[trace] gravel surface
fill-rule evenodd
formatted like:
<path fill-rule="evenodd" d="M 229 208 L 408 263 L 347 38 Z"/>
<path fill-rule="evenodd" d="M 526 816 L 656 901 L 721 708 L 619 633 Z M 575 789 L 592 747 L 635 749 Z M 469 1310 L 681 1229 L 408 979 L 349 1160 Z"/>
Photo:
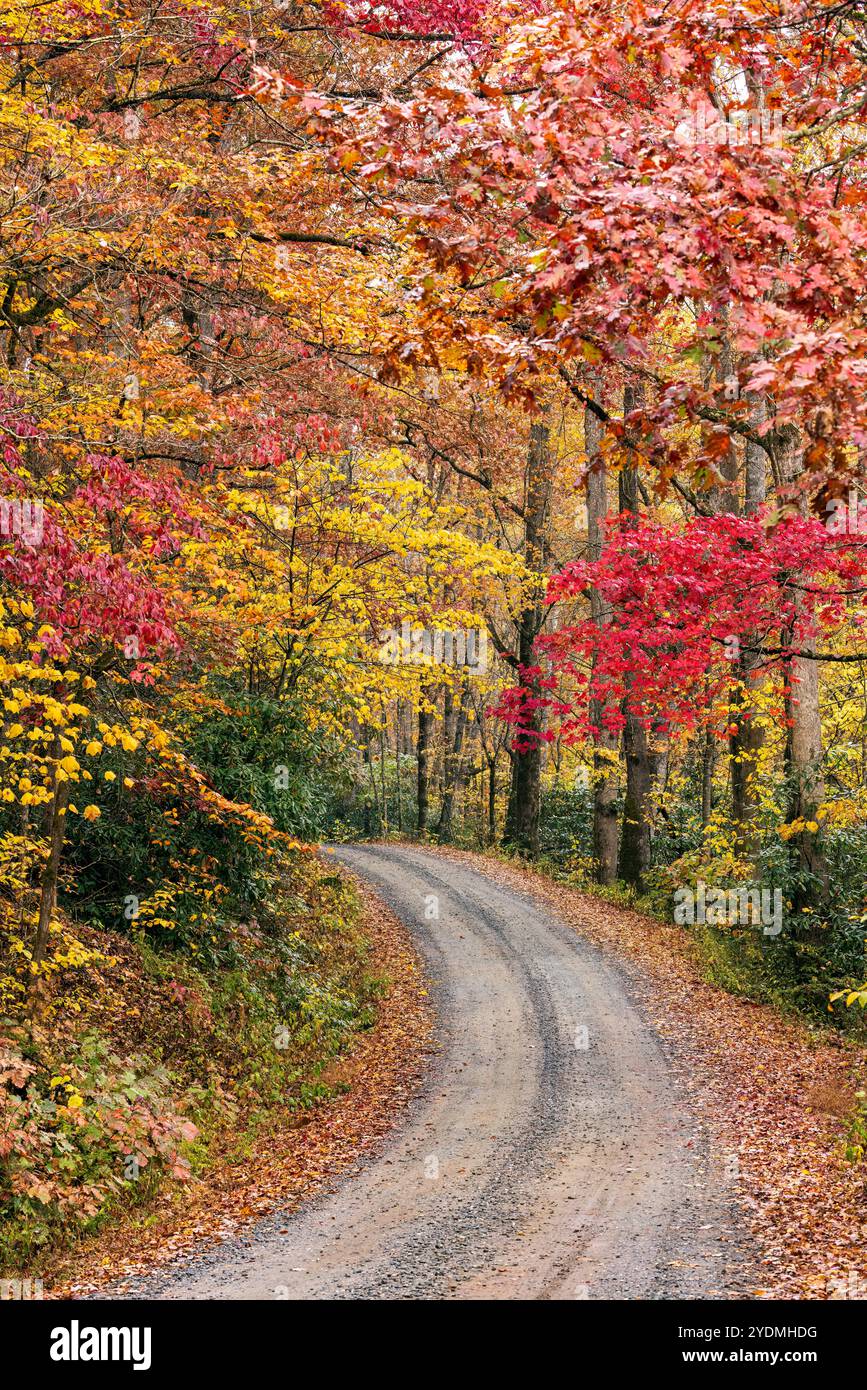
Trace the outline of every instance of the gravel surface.
<path fill-rule="evenodd" d="M 428 966 L 441 1046 L 429 1080 L 379 1151 L 330 1193 L 291 1215 L 277 1213 L 248 1232 L 185 1264 L 136 1281 L 112 1297 L 178 1299 L 473 1299 L 724 1298 L 748 1294 L 753 1278 L 732 1182 L 688 1103 L 657 1034 L 642 1020 L 624 973 L 528 896 L 496 884 L 472 868 L 408 846 L 356 846 L 339 848 L 338 859 L 369 883 L 411 929 Z"/>

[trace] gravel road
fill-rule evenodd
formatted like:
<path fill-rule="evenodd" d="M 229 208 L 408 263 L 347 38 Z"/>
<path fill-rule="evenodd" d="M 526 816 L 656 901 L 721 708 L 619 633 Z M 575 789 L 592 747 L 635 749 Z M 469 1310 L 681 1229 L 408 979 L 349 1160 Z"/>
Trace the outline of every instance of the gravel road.
<path fill-rule="evenodd" d="M 135 1282 L 109 1297 L 179 1299 L 663 1299 L 740 1297 L 751 1287 L 731 1181 L 679 1088 L 662 1043 L 638 1013 L 622 971 L 528 897 L 495 884 L 476 870 L 413 847 L 364 846 L 339 848 L 338 859 L 367 880 L 412 931 L 428 967 L 442 1045 L 429 1080 L 387 1142 L 332 1192 L 288 1216 L 282 1212 L 195 1260 Z"/>

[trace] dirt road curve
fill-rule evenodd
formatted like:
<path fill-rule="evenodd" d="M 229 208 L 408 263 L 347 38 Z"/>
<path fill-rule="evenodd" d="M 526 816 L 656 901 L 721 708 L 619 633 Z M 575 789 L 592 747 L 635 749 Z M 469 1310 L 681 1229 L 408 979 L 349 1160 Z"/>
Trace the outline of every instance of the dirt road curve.
<path fill-rule="evenodd" d="M 340 849 L 339 858 L 370 883 L 411 928 L 428 963 L 443 1045 L 430 1080 L 386 1144 L 338 1189 L 289 1217 L 281 1213 L 241 1237 L 182 1267 L 137 1282 L 115 1297 L 182 1299 L 430 1299 L 721 1298 L 744 1291 L 741 1238 L 723 1158 L 713 1154 L 677 1087 L 660 1042 L 638 1015 L 620 971 L 525 896 L 497 886 L 476 871 L 414 848 L 366 846 Z"/>

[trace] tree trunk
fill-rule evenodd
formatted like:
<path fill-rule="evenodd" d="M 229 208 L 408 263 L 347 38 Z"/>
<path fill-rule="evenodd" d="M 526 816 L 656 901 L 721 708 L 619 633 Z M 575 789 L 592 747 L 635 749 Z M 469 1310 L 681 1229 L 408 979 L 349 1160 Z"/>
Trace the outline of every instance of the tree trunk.
<path fill-rule="evenodd" d="M 734 674 L 740 685 L 731 701 L 730 724 L 736 730 L 729 738 L 732 804 L 732 815 L 735 826 L 737 852 L 744 858 L 753 859 L 757 851 L 755 823 L 758 806 L 756 779 L 758 760 L 765 741 L 764 731 L 755 721 L 755 705 L 753 694 L 759 679 L 757 672 L 759 656 L 743 649 L 738 655 Z M 744 514 L 754 516 L 766 501 L 767 452 L 759 445 L 748 440 L 745 450 Z M 751 397 L 751 424 L 756 428 L 766 420 L 766 405 L 763 397 Z M 756 634 L 747 634 L 744 646 L 757 645 Z"/>
<path fill-rule="evenodd" d="M 618 877 L 640 890 L 651 861 L 650 805 L 654 773 L 653 761 L 647 733 L 632 707 L 630 683 L 627 677 L 627 693 L 623 703 L 624 725 L 623 738 L 626 767 L 626 794 L 624 804 L 618 866 Z M 637 466 L 629 465 L 621 469 L 619 480 L 619 498 L 621 511 L 637 516 L 639 508 L 639 490 Z M 641 407 L 642 388 L 626 386 L 624 393 L 624 416 Z"/>
<path fill-rule="evenodd" d="M 787 819 L 817 824 L 816 809 L 824 798 L 824 783 L 818 693 L 818 662 L 801 657 L 793 657 L 788 664 L 786 710 L 788 727 L 785 754 L 785 767 L 790 786 Z M 830 885 L 828 868 L 818 833 L 804 828 L 791 837 L 788 844 L 797 873 L 792 896 L 793 911 L 797 915 L 808 909 L 819 912 L 827 903 Z M 803 642 L 800 650 L 809 650 L 811 644 Z"/>
<path fill-rule="evenodd" d="M 708 497 L 710 509 L 717 514 L 738 514 L 740 510 L 739 481 L 739 464 L 737 446 L 732 442 L 718 466 L 722 481 L 710 489 Z M 714 360 L 713 373 L 718 384 L 726 384 L 734 380 L 734 358 L 727 332 L 722 334 L 721 349 Z"/>
<path fill-rule="evenodd" d="M 364 835 L 370 838 L 373 834 L 373 814 L 375 809 L 377 816 L 377 824 L 380 820 L 378 809 L 378 797 L 372 761 L 371 746 L 371 731 L 367 727 L 361 732 L 363 756 L 363 763 L 367 773 L 369 787 L 372 791 L 372 797 L 368 794 L 365 798 L 363 812 Z"/>
<path fill-rule="evenodd" d="M 748 516 L 755 515 L 766 502 L 768 456 L 766 451 L 762 446 L 748 440 L 745 447 L 745 480 L 744 513 Z M 764 423 L 767 417 L 766 399 L 759 395 L 749 395 L 748 399 L 750 403 L 750 423 L 755 430 Z"/>
<path fill-rule="evenodd" d="M 617 799 L 618 787 L 617 764 L 618 734 L 606 727 L 605 708 L 601 700 L 592 696 L 589 710 L 594 742 L 593 823 L 593 851 L 596 880 L 603 885 L 612 885 L 616 880 L 618 845 Z M 604 546 L 604 524 L 608 509 L 607 470 L 599 449 L 601 427 L 597 415 L 585 408 L 584 421 L 585 452 L 587 461 L 586 498 L 588 525 L 588 558 L 595 562 L 601 558 Z M 611 606 L 594 586 L 590 592 L 591 614 L 594 623 L 599 629 L 610 624 L 612 616 Z M 598 665 L 598 653 L 593 651 L 591 685 Z"/>
<path fill-rule="evenodd" d="M 388 799 L 386 773 L 387 745 L 385 721 L 380 729 L 379 740 L 380 762 L 380 776 L 382 800 L 381 819 L 381 824 L 384 834 L 388 835 L 389 831 L 388 810 Z"/>
<path fill-rule="evenodd" d="M 539 737 L 543 728 L 543 715 L 540 708 L 534 706 L 524 725 L 526 747 L 511 750 L 511 782 L 504 842 L 535 859 L 539 852 L 539 826 L 541 799 L 542 746 Z M 535 423 L 531 428 L 525 503 L 525 557 L 528 567 L 540 575 L 544 573 L 547 556 L 545 533 L 552 481 L 548 425 Z M 522 674 L 535 663 L 535 641 L 543 626 L 542 587 L 540 580 L 535 599 L 522 610 L 517 621 L 517 662 L 521 671 L 520 678 L 532 698 L 539 693 L 537 679 Z"/>
<path fill-rule="evenodd" d="M 399 700 L 396 707 L 395 728 L 396 777 L 397 823 L 398 832 L 402 834 L 403 826 L 402 783 L 401 779 L 402 755 L 402 705 Z"/>
<path fill-rule="evenodd" d="M 417 769 L 417 832 L 421 836 L 427 833 L 429 810 L 430 765 L 430 748 L 434 722 L 433 709 L 420 706 L 418 714 Z M 422 689 L 422 700 L 427 701 L 427 691 Z"/>
<path fill-rule="evenodd" d="M 639 889 L 643 889 L 644 877 L 651 865 L 651 840 L 649 810 L 654 774 L 653 760 L 646 731 L 640 721 L 627 711 L 624 733 L 624 749 L 626 761 L 626 795 L 624 805 L 618 869 L 618 876 L 625 882 Z"/>
<path fill-rule="evenodd" d="M 713 777 L 715 758 L 715 750 L 713 729 L 708 728 L 705 732 L 705 738 L 702 752 L 701 775 L 702 799 L 701 821 L 702 829 L 706 829 L 710 822 L 712 810 L 712 799 Z"/>
<path fill-rule="evenodd" d="M 744 652 L 739 660 L 737 674 L 741 685 L 733 696 L 729 708 L 730 728 L 735 730 L 729 737 L 732 808 L 732 816 L 735 827 L 736 849 L 740 856 L 749 859 L 754 858 L 757 848 L 755 821 L 758 809 L 756 774 L 758 758 L 764 743 L 764 730 L 755 722 L 755 710 L 751 707 L 750 694 L 756 683 L 756 657 Z"/>
<path fill-rule="evenodd" d="M 467 720 L 467 690 L 463 687 L 453 714 L 453 736 L 446 748 L 444 760 L 444 790 L 439 820 L 437 826 L 437 836 L 440 842 L 448 842 L 452 839 L 455 801 L 461 785 L 462 749 Z"/>
<path fill-rule="evenodd" d="M 534 709 L 521 730 L 533 741 L 525 747 L 511 750 L 511 782 L 504 837 L 504 841 L 532 857 L 537 857 L 539 852 L 539 826 L 541 799 L 541 772 L 542 750 L 537 736 L 541 731 L 541 718 L 539 709 Z M 539 629 L 534 611 L 527 610 L 521 615 L 518 638 L 519 661 L 522 667 L 531 666 L 534 659 L 533 648 Z M 535 680 L 522 678 L 532 696 L 538 693 Z"/>
<path fill-rule="evenodd" d="M 789 664 L 787 687 L 788 738 L 786 751 L 791 788 L 789 819 L 818 825 L 816 812 L 825 795 L 821 719 L 819 697 L 819 663 L 808 654 L 815 652 L 815 641 L 808 636 L 783 635 L 783 644 L 793 639 L 799 650 L 809 655 L 791 657 Z M 805 907 L 820 910 L 826 906 L 829 894 L 829 872 L 821 842 L 821 830 L 802 829 L 788 842 L 796 857 L 799 882 L 794 894 L 795 912 Z M 789 425 L 773 434 L 779 474 L 784 484 L 794 481 L 801 471 L 800 434 L 794 426 Z M 796 612 L 801 600 L 800 591 L 796 586 L 793 590 Z"/>

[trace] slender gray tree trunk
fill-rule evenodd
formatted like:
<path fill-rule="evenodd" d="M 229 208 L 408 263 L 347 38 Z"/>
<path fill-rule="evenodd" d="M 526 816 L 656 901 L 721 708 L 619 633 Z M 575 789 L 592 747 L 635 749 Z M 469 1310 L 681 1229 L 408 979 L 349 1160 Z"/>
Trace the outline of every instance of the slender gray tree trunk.
<path fill-rule="evenodd" d="M 626 793 L 624 801 L 618 863 L 618 878 L 640 889 L 651 862 L 651 847 L 650 808 L 654 774 L 654 765 L 647 732 L 632 707 L 630 687 L 627 679 L 627 692 L 623 707 L 624 720 L 623 741 L 626 766 Z M 620 510 L 638 517 L 640 502 L 637 466 L 631 465 L 622 468 L 619 478 L 619 494 Z M 624 392 L 624 415 L 639 408 L 642 401 L 641 388 L 627 386 Z"/>
<path fill-rule="evenodd" d="M 440 815 L 437 826 L 437 837 L 442 842 L 449 842 L 453 837 L 455 803 L 462 786 L 462 758 L 463 744 L 467 721 L 467 690 L 462 688 L 451 719 L 452 735 L 450 743 L 446 745 L 444 760 L 444 788 Z"/>
<path fill-rule="evenodd" d="M 602 701 L 593 696 L 590 705 L 590 720 L 594 733 L 593 806 L 593 851 L 596 877 L 599 884 L 610 885 L 615 882 L 617 871 L 618 837 L 617 803 L 618 785 L 617 754 L 620 736 L 606 727 L 606 710 Z M 591 561 L 600 561 L 604 547 L 604 523 L 608 509 L 607 471 L 599 446 L 601 430 L 599 418 L 587 407 L 584 416 L 585 453 L 587 459 L 586 498 L 588 525 L 588 553 Z M 590 593 L 591 615 L 596 628 L 602 629 L 610 624 L 612 616 L 611 606 L 594 586 Z M 593 675 L 598 665 L 598 654 L 593 652 Z"/>
<path fill-rule="evenodd" d="M 532 711 L 526 726 L 528 747 L 521 750 L 511 749 L 511 782 L 504 841 L 532 857 L 538 857 L 541 793 L 542 746 L 538 736 L 543 730 L 543 712 L 538 707 Z M 536 422 L 531 428 L 525 491 L 525 559 L 530 569 L 543 575 L 547 562 L 545 531 L 548 519 L 552 478 L 549 426 Z M 542 580 L 535 597 L 522 611 L 517 619 L 517 662 L 523 669 L 535 665 L 535 641 L 544 623 L 544 609 L 542 605 Z M 527 679 L 531 696 L 538 693 L 537 682 L 531 677 Z"/>
<path fill-rule="evenodd" d="M 796 833 L 789 842 L 804 881 L 794 894 L 796 910 L 805 907 L 820 909 L 826 905 L 829 893 L 829 871 L 822 844 L 822 836 L 816 813 L 825 796 L 825 787 L 819 685 L 819 663 L 814 659 L 815 643 L 812 638 L 789 635 L 782 640 L 794 640 L 800 655 L 793 656 L 789 663 L 787 710 L 789 718 L 787 757 L 791 789 L 789 818 L 805 822 L 805 828 Z M 794 481 L 802 469 L 800 434 L 794 426 L 786 426 L 774 435 L 779 474 L 785 484 Z M 793 594 L 796 611 L 802 601 L 801 590 L 797 587 L 798 575 L 793 575 Z M 817 830 L 806 829 L 806 824 L 816 824 Z"/>
<path fill-rule="evenodd" d="M 423 836 L 427 831 L 429 812 L 430 780 L 430 752 L 434 723 L 434 714 L 432 708 L 425 708 L 428 693 L 423 686 L 418 716 L 417 764 L 417 833 Z"/>

